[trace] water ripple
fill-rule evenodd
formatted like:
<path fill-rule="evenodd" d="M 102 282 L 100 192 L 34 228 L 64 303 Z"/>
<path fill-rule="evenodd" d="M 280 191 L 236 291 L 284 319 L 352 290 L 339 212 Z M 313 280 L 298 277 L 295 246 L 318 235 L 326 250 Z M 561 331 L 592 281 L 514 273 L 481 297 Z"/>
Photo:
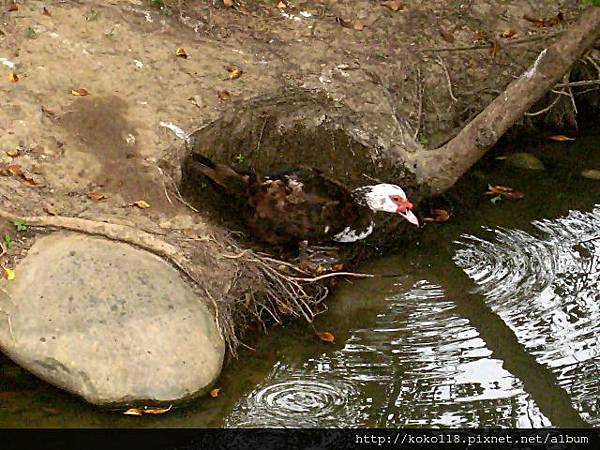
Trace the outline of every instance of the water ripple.
<path fill-rule="evenodd" d="M 268 377 L 247 396 L 241 400 L 226 421 L 227 427 L 349 427 L 372 426 L 394 427 L 403 426 L 456 426 L 537 427 L 550 425 L 528 394 L 523 390 L 522 383 L 502 367 L 502 361 L 491 358 L 491 352 L 469 321 L 454 314 L 455 303 L 447 298 L 443 289 L 423 279 L 407 287 L 398 287 L 398 293 L 388 297 L 384 309 L 373 311 L 374 321 L 371 327 L 354 330 L 342 348 L 307 360 L 299 366 L 278 362 Z"/>
<path fill-rule="evenodd" d="M 359 392 L 353 384 L 346 380 L 337 379 L 333 376 L 320 376 L 314 374 L 309 378 L 293 372 L 292 368 L 280 362 L 274 366 L 268 378 L 269 382 L 257 387 L 243 402 L 234 413 L 227 419 L 226 426 L 245 427 L 334 427 L 355 426 L 357 418 L 361 412 Z"/>
<path fill-rule="evenodd" d="M 456 254 L 454 260 L 478 285 L 477 291 L 486 296 L 487 304 L 505 321 L 528 351 L 541 363 L 553 370 L 560 384 L 571 396 L 572 402 L 584 420 L 595 426 L 600 426 L 599 400 L 597 394 L 600 387 L 600 260 L 600 208 L 590 212 L 573 211 L 563 218 L 533 222 L 538 232 L 531 234 L 518 230 L 496 229 L 496 240 L 492 242 L 464 235 L 461 249 Z"/>

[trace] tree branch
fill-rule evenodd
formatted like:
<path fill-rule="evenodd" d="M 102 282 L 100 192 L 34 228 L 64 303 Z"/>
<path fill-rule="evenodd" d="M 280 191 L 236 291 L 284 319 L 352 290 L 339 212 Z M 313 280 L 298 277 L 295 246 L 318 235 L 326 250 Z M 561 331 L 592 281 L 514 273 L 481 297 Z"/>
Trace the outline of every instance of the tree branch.
<path fill-rule="evenodd" d="M 416 172 L 418 181 L 428 186 L 431 194 L 438 194 L 448 189 L 477 161 L 497 142 L 500 137 L 540 99 L 561 80 L 564 75 L 600 37 L 600 7 L 591 7 L 585 10 L 579 20 L 552 45 L 542 51 L 529 69 L 513 82 L 478 115 L 460 131 L 458 135 L 440 148 L 414 157 L 414 161 L 407 161 L 416 165 Z"/>

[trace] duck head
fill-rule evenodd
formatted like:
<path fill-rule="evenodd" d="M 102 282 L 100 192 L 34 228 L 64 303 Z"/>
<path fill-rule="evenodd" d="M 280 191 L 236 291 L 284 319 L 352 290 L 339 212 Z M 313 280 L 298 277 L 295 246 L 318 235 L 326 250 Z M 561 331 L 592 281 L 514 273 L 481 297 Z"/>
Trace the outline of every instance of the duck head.
<path fill-rule="evenodd" d="M 372 210 L 376 212 L 382 212 L 395 213 L 401 215 L 405 220 L 419 227 L 419 221 L 412 211 L 413 205 L 408 199 L 403 189 L 396 185 L 388 184 L 384 183 L 370 186 L 364 186 L 353 191 L 353 196 L 356 202 L 367 206 Z"/>

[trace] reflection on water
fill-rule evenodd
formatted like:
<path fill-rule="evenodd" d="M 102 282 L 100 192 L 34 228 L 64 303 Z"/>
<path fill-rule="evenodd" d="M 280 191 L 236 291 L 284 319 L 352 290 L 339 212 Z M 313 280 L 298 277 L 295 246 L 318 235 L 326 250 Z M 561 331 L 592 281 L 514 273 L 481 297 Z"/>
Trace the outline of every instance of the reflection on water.
<path fill-rule="evenodd" d="M 536 148 L 548 169 L 531 178 L 530 172 L 510 169 L 494 160 L 475 169 L 463 183 L 450 221 L 425 227 L 418 245 L 406 246 L 401 254 L 368 263 L 356 270 L 384 274 L 396 273 L 404 275 L 343 282 L 327 303 L 330 311 L 318 317 L 316 328 L 336 334 L 336 345 L 320 343 L 306 323 L 298 321 L 247 337 L 250 349 L 240 349 L 240 358 L 230 362 L 217 382 L 222 394 L 217 398 L 203 398 L 163 415 L 139 418 L 99 411 L 27 374 L 4 358 L 0 358 L 0 427 L 43 426 L 205 427 L 209 426 L 248 427 L 469 426 L 482 427 L 600 426 L 599 400 L 600 374 L 600 208 L 589 213 L 572 212 L 563 218 L 530 223 L 535 218 L 565 216 L 569 208 L 589 212 L 600 197 L 600 183 L 579 177 L 580 170 L 600 166 L 597 138 L 579 138 L 577 143 Z M 527 193 L 524 199 L 493 204 L 481 196 L 489 183 L 506 185 Z M 482 223 L 492 227 L 481 231 Z"/>
<path fill-rule="evenodd" d="M 549 426 L 550 422 L 540 412 L 519 381 L 502 367 L 502 361 L 492 358 L 491 352 L 468 321 L 453 314 L 454 305 L 441 288 L 426 281 L 417 281 L 409 290 L 396 285 L 396 293 L 386 298 L 384 310 L 374 313 L 373 327 L 353 331 L 341 349 L 297 365 L 277 363 L 265 381 L 240 401 L 226 420 L 226 426 L 276 427 L 285 426 L 311 427 L 315 426 L 336 427 L 376 426 L 385 427 L 412 426 L 481 426 L 532 427 Z"/>
<path fill-rule="evenodd" d="M 496 238 L 493 243 L 470 236 L 464 238 L 465 248 L 457 252 L 455 260 L 478 285 L 478 291 L 485 295 L 487 304 L 513 331 L 518 339 L 539 363 L 549 367 L 555 374 L 560 386 L 568 392 L 574 405 L 584 420 L 595 426 L 600 425 L 599 397 L 600 355 L 600 208 L 588 213 L 572 212 L 565 218 L 533 222 L 540 233 L 536 236 L 517 230 L 495 230 Z"/>

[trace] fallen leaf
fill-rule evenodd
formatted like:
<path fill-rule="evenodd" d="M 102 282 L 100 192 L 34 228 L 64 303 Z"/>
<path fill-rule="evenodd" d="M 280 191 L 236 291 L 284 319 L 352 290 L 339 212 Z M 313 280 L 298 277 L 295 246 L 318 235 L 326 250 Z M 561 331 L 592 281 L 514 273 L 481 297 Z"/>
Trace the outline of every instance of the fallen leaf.
<path fill-rule="evenodd" d="M 285 9 L 287 8 L 287 4 L 282 1 L 281 1 L 277 4 L 277 8 L 281 9 Z"/>
<path fill-rule="evenodd" d="M 229 8 L 233 6 L 234 5 L 234 1 L 232 0 L 223 0 L 223 3 L 225 7 Z"/>
<path fill-rule="evenodd" d="M 143 412 L 139 409 L 135 408 L 131 408 L 124 412 L 123 411 L 123 415 L 142 416 L 143 414 Z"/>
<path fill-rule="evenodd" d="M 564 135 L 554 135 L 549 137 L 550 140 L 561 142 L 568 141 L 573 141 L 576 139 L 568 137 Z"/>
<path fill-rule="evenodd" d="M 238 66 L 231 64 L 225 67 L 229 75 L 229 78 L 232 80 L 239 78 L 242 74 L 243 72 Z"/>
<path fill-rule="evenodd" d="M 353 29 L 358 31 L 362 31 L 364 28 L 365 27 L 363 23 L 358 19 L 354 19 L 356 20 L 352 20 L 351 23 Z"/>
<path fill-rule="evenodd" d="M 506 186 L 498 185 L 493 186 L 488 186 L 488 191 L 484 193 L 484 195 L 493 196 L 499 196 L 512 199 L 519 199 L 525 197 L 525 194 L 514 190 L 513 188 Z"/>
<path fill-rule="evenodd" d="M 7 11 L 10 12 L 18 11 L 18 6 L 14 1 L 10 3 L 7 8 Z"/>
<path fill-rule="evenodd" d="M 184 59 L 188 59 L 188 55 L 186 51 L 183 47 L 180 47 L 176 49 L 175 55 Z"/>
<path fill-rule="evenodd" d="M 24 175 L 24 172 L 22 168 L 18 165 L 10 165 L 6 167 L 6 169 L 10 175 L 21 177 Z"/>
<path fill-rule="evenodd" d="M 129 206 L 141 208 L 139 209 L 145 209 L 150 208 L 150 204 L 143 200 L 139 200 L 129 204 Z"/>
<path fill-rule="evenodd" d="M 8 79 L 10 82 L 15 83 L 19 81 L 19 78 L 16 73 L 12 72 L 9 72 Z"/>
<path fill-rule="evenodd" d="M 143 414 L 157 415 L 166 413 L 172 409 L 172 405 L 169 405 L 169 406 L 165 408 L 153 407 L 149 407 L 145 408 L 142 410 Z"/>
<path fill-rule="evenodd" d="M 210 396 L 214 398 L 215 398 L 219 397 L 221 393 L 221 389 L 219 388 L 215 388 L 210 391 Z"/>
<path fill-rule="evenodd" d="M 7 280 L 9 281 L 14 279 L 16 275 L 14 271 L 15 270 L 13 270 L 9 268 L 5 268 L 4 270 L 3 277 Z"/>
<path fill-rule="evenodd" d="M 335 343 L 335 335 L 331 333 L 326 331 L 324 332 L 319 332 L 318 335 L 319 339 L 325 342 L 331 343 Z"/>
<path fill-rule="evenodd" d="M 89 92 L 84 88 L 77 88 L 79 89 L 75 89 L 71 90 L 71 95 L 76 96 L 82 97 L 83 96 L 88 96 L 89 94 Z"/>
<path fill-rule="evenodd" d="M 46 115 L 49 117 L 52 117 L 56 115 L 56 112 L 42 105 L 41 107 L 41 111 Z"/>
<path fill-rule="evenodd" d="M 46 205 L 48 206 L 44 206 L 43 209 L 47 214 L 51 216 L 55 216 L 58 215 L 58 212 L 56 208 L 50 205 Z"/>
<path fill-rule="evenodd" d="M 336 21 L 340 23 L 340 25 L 346 28 L 350 28 L 358 31 L 362 31 L 364 29 L 365 25 L 358 19 L 349 20 L 345 20 L 340 17 L 336 17 Z"/>
<path fill-rule="evenodd" d="M 447 31 L 441 27 L 439 27 L 439 32 L 442 37 L 446 42 L 450 43 L 454 43 L 455 41 L 454 35 L 451 32 Z"/>
<path fill-rule="evenodd" d="M 500 37 L 508 39 L 510 39 L 516 36 L 517 34 L 517 32 L 513 30 L 509 29 L 504 31 L 500 34 Z"/>
<path fill-rule="evenodd" d="M 442 209 L 432 209 L 431 212 L 432 217 L 428 217 L 424 218 L 425 223 L 426 222 L 435 223 L 440 223 L 448 221 L 450 217 L 450 212 L 446 210 Z"/>
<path fill-rule="evenodd" d="M 20 177 L 22 183 L 27 185 L 30 186 L 36 186 L 37 184 L 37 183 L 34 178 L 28 175 L 24 174 Z"/>
<path fill-rule="evenodd" d="M 345 269 L 345 267 L 343 263 L 338 263 L 333 265 L 332 270 L 336 272 L 341 271 Z"/>
<path fill-rule="evenodd" d="M 563 21 L 564 17 L 563 13 L 559 12 L 556 16 L 548 19 L 542 19 L 536 18 L 526 15 L 522 18 L 532 23 L 539 27 L 552 27 L 558 25 Z"/>
<path fill-rule="evenodd" d="M 20 154 L 20 149 L 10 149 L 12 150 L 7 150 L 5 153 L 10 157 L 15 158 L 19 156 Z"/>
<path fill-rule="evenodd" d="M 96 191 L 87 193 L 87 197 L 92 200 L 95 201 L 99 201 L 107 198 L 105 194 L 98 192 L 94 192 Z"/>
<path fill-rule="evenodd" d="M 45 7 L 43 7 L 42 14 L 46 16 L 51 16 L 51 15 L 47 8 Z"/>
<path fill-rule="evenodd" d="M 230 100 L 231 96 L 231 95 L 227 90 L 223 90 L 218 92 L 218 98 L 223 102 Z"/>
<path fill-rule="evenodd" d="M 383 6 L 393 11 L 398 11 L 404 8 L 403 2 L 399 0 L 389 0 L 391 1 L 386 1 L 380 4 Z"/>
<path fill-rule="evenodd" d="M 486 40 L 488 39 L 488 35 L 487 32 L 483 31 L 477 31 L 475 34 L 475 39 L 478 40 Z"/>

